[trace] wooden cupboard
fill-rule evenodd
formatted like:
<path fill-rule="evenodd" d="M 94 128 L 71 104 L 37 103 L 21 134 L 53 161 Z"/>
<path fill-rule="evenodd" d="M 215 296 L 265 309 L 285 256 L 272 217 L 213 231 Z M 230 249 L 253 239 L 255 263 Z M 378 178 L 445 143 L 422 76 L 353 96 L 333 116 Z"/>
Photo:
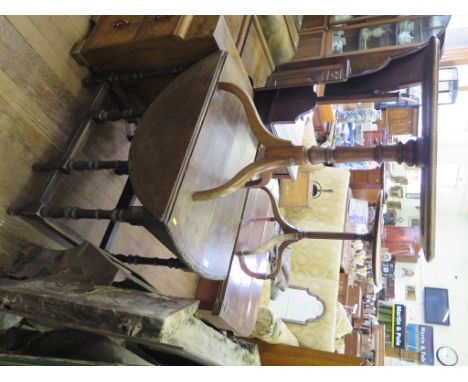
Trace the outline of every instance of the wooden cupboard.
<path fill-rule="evenodd" d="M 440 35 L 445 29 L 450 19 L 450 16 L 422 16 L 418 15 L 408 16 L 326 16 L 315 15 L 303 17 L 298 50 L 293 61 L 299 61 L 341 55 L 355 55 L 380 51 L 389 54 L 399 54 L 400 51 L 412 46 L 417 46 L 428 41 L 430 35 Z"/>
<path fill-rule="evenodd" d="M 414 107 L 402 107 L 388 108 L 382 111 L 382 123 L 387 128 L 389 135 L 408 135 L 417 136 L 418 132 L 419 105 Z"/>
<path fill-rule="evenodd" d="M 385 176 L 385 163 L 375 169 L 365 170 L 350 170 L 350 187 L 352 190 L 353 197 L 357 199 L 366 200 L 371 203 L 376 203 L 378 192 L 384 188 Z M 364 146 L 372 146 L 376 144 L 385 142 L 386 138 L 386 130 L 378 130 L 374 131 L 364 132 Z"/>
<path fill-rule="evenodd" d="M 395 260 L 403 262 L 417 262 L 419 255 L 418 256 L 421 246 L 420 227 L 409 227 L 389 226 L 385 226 L 382 237 L 383 240 L 382 247 L 387 248 Z"/>

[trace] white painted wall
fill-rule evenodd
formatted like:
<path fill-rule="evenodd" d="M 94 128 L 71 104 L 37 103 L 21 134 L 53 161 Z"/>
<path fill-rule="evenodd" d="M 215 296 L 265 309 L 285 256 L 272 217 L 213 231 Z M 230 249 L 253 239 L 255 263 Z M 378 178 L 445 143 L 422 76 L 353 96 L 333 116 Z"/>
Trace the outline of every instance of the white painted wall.
<path fill-rule="evenodd" d="M 445 288 L 449 289 L 450 321 L 450 326 L 436 325 L 431 324 L 434 329 L 434 344 L 435 352 L 439 346 L 451 346 L 457 351 L 459 358 L 459 365 L 468 365 L 468 194 L 468 92 L 460 92 L 458 96 L 457 105 L 439 106 L 438 173 L 436 236 L 436 253 L 435 258 L 430 264 L 423 260 L 416 264 L 407 264 L 401 263 L 397 265 L 395 276 L 395 302 L 407 305 L 407 319 L 408 323 L 424 324 L 423 290 L 425 286 L 432 287 Z M 407 285 L 417 285 L 417 302 L 410 302 L 405 300 L 405 287 Z M 415 268 L 415 276 L 411 278 L 401 276 L 404 268 Z M 459 171 L 453 171 L 455 167 Z"/>

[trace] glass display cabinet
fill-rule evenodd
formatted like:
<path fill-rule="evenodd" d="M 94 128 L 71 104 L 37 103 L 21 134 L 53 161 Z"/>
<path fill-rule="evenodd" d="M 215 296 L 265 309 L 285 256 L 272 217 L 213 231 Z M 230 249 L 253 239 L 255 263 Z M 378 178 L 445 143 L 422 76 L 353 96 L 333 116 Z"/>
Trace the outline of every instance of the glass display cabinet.
<path fill-rule="evenodd" d="M 445 29 L 450 18 L 449 16 L 404 16 L 391 18 L 392 22 L 386 22 L 382 19 L 367 18 L 363 19 L 363 16 L 359 16 L 340 20 L 339 16 L 333 16 L 331 22 L 340 22 L 340 24 L 334 24 L 330 25 L 330 32 L 327 37 L 326 51 L 332 55 L 374 49 L 387 49 L 390 47 L 396 47 L 404 45 L 415 45 L 423 43 L 428 40 L 431 36 L 439 36 Z M 356 22 L 355 20 L 364 20 L 360 22 Z"/>
<path fill-rule="evenodd" d="M 393 59 L 413 53 L 427 45 L 431 36 L 437 37 L 443 46 L 446 28 L 450 20 L 450 16 L 429 16 L 414 15 L 396 16 L 392 15 L 356 16 L 342 16 L 308 15 L 303 15 L 297 50 L 292 60 L 277 67 L 266 80 L 264 89 L 274 89 L 305 86 L 316 83 L 329 84 L 346 81 L 351 78 L 361 76 L 381 70 Z"/>

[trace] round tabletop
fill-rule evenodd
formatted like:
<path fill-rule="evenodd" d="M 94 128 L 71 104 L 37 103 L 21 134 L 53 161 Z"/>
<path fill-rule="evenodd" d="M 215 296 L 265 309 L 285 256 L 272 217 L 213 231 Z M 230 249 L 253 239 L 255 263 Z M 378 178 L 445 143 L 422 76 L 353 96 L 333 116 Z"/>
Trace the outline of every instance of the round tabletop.
<path fill-rule="evenodd" d="M 437 157 L 437 120 L 438 98 L 438 77 L 440 50 L 439 41 L 436 37 L 432 37 L 428 47 L 428 52 L 423 70 L 422 89 L 422 138 L 419 138 L 417 147 L 418 155 L 422 160 L 420 164 L 421 168 L 421 243 L 425 258 L 428 262 L 433 260 L 435 256 L 435 232 L 436 210 L 436 179 Z"/>
<path fill-rule="evenodd" d="M 134 191 L 144 208 L 155 217 L 154 222 L 144 225 L 157 239 L 186 264 L 188 268 L 207 279 L 223 280 L 227 277 L 246 200 L 246 189 L 221 198 L 196 202 L 192 197 L 194 192 L 222 184 L 240 169 L 255 159 L 258 144 L 253 136 L 242 105 L 238 99 L 229 93 L 217 90 L 218 81 L 230 82 L 243 88 L 250 86 L 247 77 L 240 71 L 236 60 L 221 50 L 198 62 L 182 73 L 167 86 L 145 112 L 131 143 L 129 157 L 129 174 Z"/>
<path fill-rule="evenodd" d="M 376 212 L 372 232 L 372 238 L 370 242 L 372 247 L 372 266 L 373 282 L 376 287 L 381 287 L 381 243 L 382 239 L 383 219 L 382 211 L 383 197 L 383 193 L 384 192 L 380 191 L 377 198 Z"/>

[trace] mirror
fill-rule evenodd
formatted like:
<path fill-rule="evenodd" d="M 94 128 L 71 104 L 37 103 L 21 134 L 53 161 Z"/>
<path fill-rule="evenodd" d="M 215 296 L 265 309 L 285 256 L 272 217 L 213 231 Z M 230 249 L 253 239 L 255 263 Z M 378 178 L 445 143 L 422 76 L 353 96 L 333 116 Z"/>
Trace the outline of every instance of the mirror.
<path fill-rule="evenodd" d="M 315 321 L 322 317 L 325 312 L 325 306 L 319 297 L 309 292 L 308 289 L 290 286 L 283 292 L 281 292 L 275 300 L 271 300 L 268 307 L 275 317 L 281 318 L 284 322 L 290 322 L 304 325 L 311 321 Z"/>

